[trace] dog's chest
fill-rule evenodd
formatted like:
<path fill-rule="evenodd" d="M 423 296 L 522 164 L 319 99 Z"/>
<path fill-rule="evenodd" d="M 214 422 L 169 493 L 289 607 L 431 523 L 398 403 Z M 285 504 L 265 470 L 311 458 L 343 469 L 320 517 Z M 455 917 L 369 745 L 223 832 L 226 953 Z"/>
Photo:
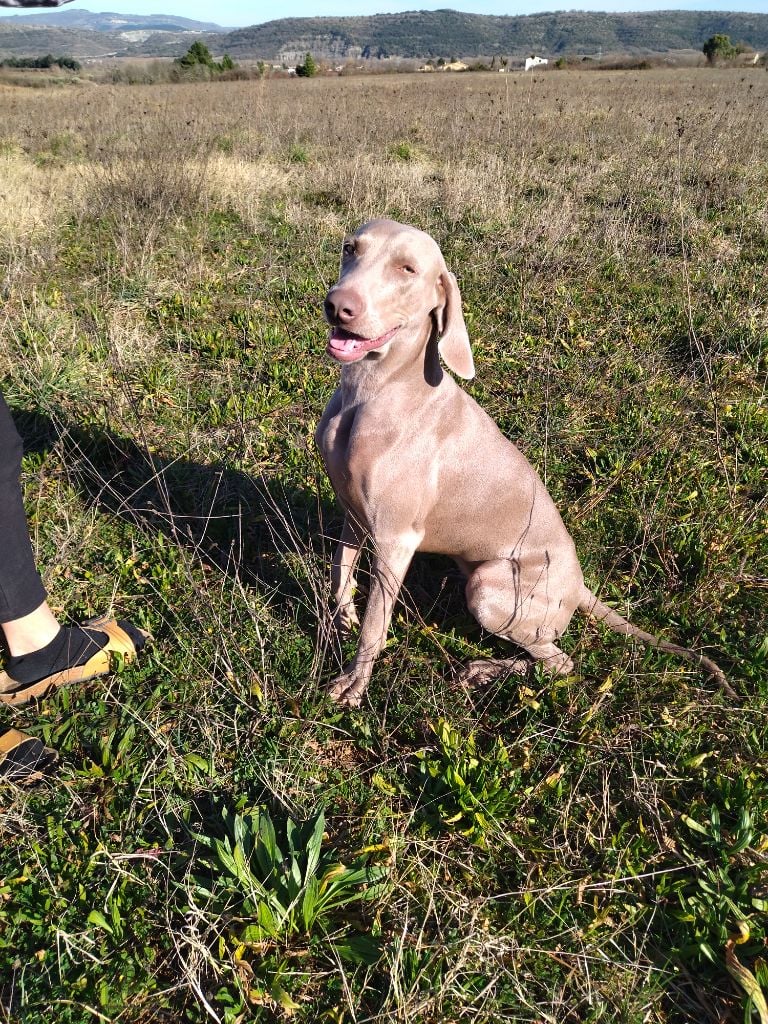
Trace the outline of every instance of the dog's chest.
<path fill-rule="evenodd" d="M 353 410 L 342 410 L 328 418 L 318 440 L 325 467 L 335 492 L 344 505 L 355 507 L 359 504 L 352 499 L 356 491 L 350 470 L 350 459 L 352 447 L 355 415 Z"/>
<path fill-rule="evenodd" d="M 329 417 L 318 439 L 321 452 L 329 478 L 340 501 L 347 509 L 355 512 L 363 521 L 367 521 L 370 505 L 379 503 L 380 491 L 387 486 L 383 470 L 388 461 L 387 454 L 393 443 L 392 431 L 357 409 L 341 411 Z"/>

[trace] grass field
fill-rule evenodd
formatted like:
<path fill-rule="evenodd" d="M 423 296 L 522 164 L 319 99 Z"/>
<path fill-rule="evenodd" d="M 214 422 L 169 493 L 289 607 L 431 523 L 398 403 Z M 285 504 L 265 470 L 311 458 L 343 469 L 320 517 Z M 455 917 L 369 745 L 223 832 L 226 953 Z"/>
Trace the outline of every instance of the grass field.
<path fill-rule="evenodd" d="M 1 385 L 27 444 L 23 475 L 31 530 L 54 610 L 74 620 L 113 608 L 155 636 L 139 666 L 1 718 L 43 737 L 63 755 L 61 784 L 0 794 L 0 1021 L 15 1022 L 391 1021 L 669 1024 L 757 1021 L 768 978 L 767 518 L 768 224 L 768 74 L 707 70 L 443 76 L 2 91 L 0 102 Z M 465 612 L 461 582 L 446 560 L 417 559 L 363 711 L 342 713 L 323 698 L 340 660 L 330 629 L 327 568 L 341 519 L 311 440 L 339 372 L 326 357 L 321 301 L 335 274 L 342 233 L 376 214 L 408 221 L 434 234 L 459 280 L 479 374 L 469 389 L 541 471 L 577 543 L 589 584 L 644 627 L 714 656 L 742 697 L 733 703 L 690 666 L 575 620 L 564 641 L 579 674 L 556 681 L 541 674 L 467 694 L 452 681 L 467 658 L 501 650 Z"/>

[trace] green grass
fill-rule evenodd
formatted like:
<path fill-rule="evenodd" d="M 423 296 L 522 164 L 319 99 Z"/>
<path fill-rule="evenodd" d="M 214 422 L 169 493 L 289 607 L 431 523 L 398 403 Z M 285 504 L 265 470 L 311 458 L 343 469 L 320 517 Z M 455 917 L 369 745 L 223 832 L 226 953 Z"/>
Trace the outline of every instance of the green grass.
<path fill-rule="evenodd" d="M 571 92 L 550 78 L 531 104 L 495 76 L 472 76 L 472 86 L 419 80 L 418 102 L 400 82 L 312 82 L 311 104 L 275 82 L 250 133 L 240 115 L 255 102 L 243 84 L 111 91 L 117 108 L 141 98 L 156 117 L 142 137 L 121 136 L 128 163 L 98 149 L 126 126 L 98 91 L 73 145 L 57 149 L 65 188 L 43 205 L 46 221 L 25 220 L 20 200 L 7 218 L 1 385 L 26 441 L 24 481 L 31 531 L 54 609 L 75 620 L 114 607 L 155 637 L 138 666 L 3 718 L 43 737 L 62 754 L 63 781 L 26 793 L 0 793 L 0 1019 L 22 1022 L 332 1021 L 709 1022 L 746 1019 L 746 996 L 725 969 L 725 941 L 745 921 L 751 934 L 737 957 L 764 982 L 768 791 L 766 787 L 766 492 L 765 147 L 747 129 L 766 88 L 761 77 L 702 71 L 699 76 L 570 76 Z M 405 218 L 433 232 L 458 276 L 479 372 L 469 389 L 543 473 L 575 538 L 589 582 L 650 630 L 713 653 L 744 700 L 736 707 L 687 665 L 575 620 L 565 640 L 579 673 L 565 680 L 536 675 L 467 694 L 452 683 L 461 662 L 501 649 L 466 614 L 461 581 L 443 558 L 417 559 L 362 712 L 340 712 L 322 696 L 341 659 L 330 634 L 327 569 L 342 520 L 312 443 L 313 429 L 338 375 L 323 353 L 322 303 L 344 230 L 374 213 Z M 304 891 L 337 861 L 354 872 L 349 903 L 255 933 L 259 901 L 298 865 Z M 38 143 L 24 140 L 24 116 L 74 138 L 66 109 L 30 96 L 0 116 L 9 189 L 34 190 Z M 270 820 L 284 854 L 291 821 L 321 853 L 313 875 L 298 848 L 266 877 L 253 837 Z M 357 167 L 337 148 L 329 126 L 341 119 L 360 148 Z M 507 132 L 533 140 L 525 161 L 505 152 Z M 191 143 L 185 133 L 192 103 L 208 117 Z M 464 151 L 442 129 L 465 113 Z M 247 175 L 255 190 L 226 191 L 232 175 Z M 721 141 L 707 112 L 712 102 L 728 132 Z M 369 104 L 375 90 L 397 102 Z"/>

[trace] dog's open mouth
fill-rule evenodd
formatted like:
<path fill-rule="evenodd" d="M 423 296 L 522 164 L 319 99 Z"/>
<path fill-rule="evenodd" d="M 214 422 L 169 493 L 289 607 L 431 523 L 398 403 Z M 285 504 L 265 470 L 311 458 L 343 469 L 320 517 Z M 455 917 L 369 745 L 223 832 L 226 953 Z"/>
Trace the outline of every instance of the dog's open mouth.
<path fill-rule="evenodd" d="M 332 328 L 327 347 L 327 353 L 341 362 L 352 362 L 361 358 L 368 352 L 380 348 L 388 342 L 399 329 L 399 324 L 379 337 L 373 338 L 365 338 L 338 327 Z"/>

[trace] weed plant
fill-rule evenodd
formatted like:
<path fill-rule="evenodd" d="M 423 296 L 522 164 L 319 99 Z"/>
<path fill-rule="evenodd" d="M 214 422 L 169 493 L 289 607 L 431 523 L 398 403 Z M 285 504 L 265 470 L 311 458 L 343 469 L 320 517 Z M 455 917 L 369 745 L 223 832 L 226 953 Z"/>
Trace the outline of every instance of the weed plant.
<path fill-rule="evenodd" d="M 16 1022 L 403 1021 L 671 1024 L 756 1020 L 765 977 L 768 822 L 766 699 L 768 260 L 768 76 L 755 69 L 407 77 L 0 90 L 1 385 L 25 439 L 24 486 L 33 541 L 54 610 L 74 620 L 114 608 L 155 636 L 141 663 L 2 719 L 43 737 L 61 753 L 63 780 L 44 788 L 0 793 L 0 1020 Z M 325 702 L 323 689 L 342 661 L 330 629 L 327 568 L 342 519 L 312 443 L 313 430 L 339 374 L 326 358 L 321 299 L 335 276 L 341 235 L 371 216 L 398 217 L 433 233 L 458 277 L 479 372 L 469 389 L 540 470 L 578 544 L 588 582 L 642 626 L 715 656 L 742 697 L 732 703 L 688 665 L 576 620 L 564 641 L 578 668 L 567 680 L 536 674 L 467 694 L 452 683 L 461 662 L 501 650 L 466 614 L 460 578 L 440 557 L 416 559 L 363 711 L 343 712 Z"/>

